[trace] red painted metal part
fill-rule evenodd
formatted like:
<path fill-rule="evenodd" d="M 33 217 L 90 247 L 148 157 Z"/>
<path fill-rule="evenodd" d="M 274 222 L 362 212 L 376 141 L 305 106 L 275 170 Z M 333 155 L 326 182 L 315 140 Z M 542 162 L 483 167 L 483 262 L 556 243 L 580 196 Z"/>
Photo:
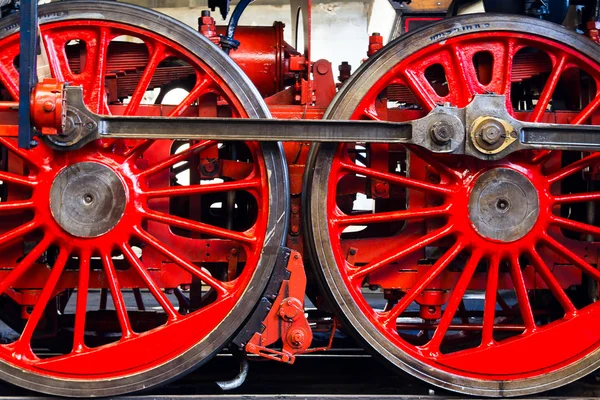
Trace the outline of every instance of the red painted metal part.
<path fill-rule="evenodd" d="M 249 353 L 259 355 L 266 358 L 291 364 L 295 362 L 295 354 L 306 352 L 309 348 L 312 341 L 312 332 L 304 312 L 304 299 L 307 282 L 301 255 L 297 251 L 292 251 L 286 268 L 289 274 L 289 279 L 283 281 L 277 297 L 273 303 L 273 307 L 263 322 L 264 331 L 255 333 L 244 349 Z M 282 350 L 277 350 L 268 347 L 280 339 L 282 343 Z"/>
<path fill-rule="evenodd" d="M 598 163 L 597 153 L 570 160 L 560 152 L 520 153 L 501 161 L 487 162 L 453 156 L 435 156 L 417 148 L 387 145 L 362 147 L 342 144 L 338 149 L 328 181 L 329 232 L 338 268 L 356 303 L 371 322 L 393 345 L 428 366 L 462 376 L 487 380 L 510 380 L 531 377 L 557 370 L 585 357 L 600 346 L 600 337 L 589 329 L 600 321 L 600 303 L 580 304 L 569 293 L 569 289 L 584 284 L 584 277 L 597 284 L 600 278 L 597 267 L 599 227 L 564 214 L 564 207 L 581 207 L 600 198 L 598 191 L 569 194 L 568 180 L 578 176 L 593 179 L 582 172 Z M 571 48 L 533 35 L 504 32 L 468 35 L 452 38 L 417 52 L 396 64 L 364 97 L 352 118 L 399 121 L 417 118 L 443 102 L 464 108 L 477 93 L 507 94 L 507 106 L 516 118 L 537 122 L 547 120 L 576 124 L 596 123 L 600 97 L 597 91 L 582 109 L 551 113 L 547 109 L 560 80 L 586 73 L 599 88 L 600 66 Z M 539 216 L 532 229 L 521 238 L 506 243 L 479 235 L 469 217 L 469 198 L 480 175 L 500 167 L 520 173 L 533 183 L 539 199 Z M 537 75 L 541 70 L 551 71 L 531 112 L 520 112 L 513 107 L 512 84 Z M 352 210 L 355 193 L 364 193 L 375 202 L 362 211 Z M 536 288 L 554 301 L 552 306 L 528 293 Z M 492 65 L 472 61 L 484 51 Z M 386 95 L 407 103 L 388 107 Z M 372 295 L 382 298 L 386 308 L 372 305 Z M 469 311 L 468 306 L 478 300 L 482 308 Z M 389 185 L 378 197 L 380 182 Z M 511 302 L 504 301 L 507 291 L 512 292 Z M 444 72 L 433 77 L 435 68 Z M 577 79 L 566 87 L 579 85 Z"/>
<path fill-rule="evenodd" d="M 31 117 L 33 126 L 40 132 L 45 135 L 51 135 L 63 132 L 66 121 L 66 110 L 64 94 L 64 84 L 54 79 L 45 79 L 36 85 L 33 91 L 31 99 Z"/>
<path fill-rule="evenodd" d="M 43 143 L 29 151 L 19 149 L 14 139 L 0 138 L 3 155 L 0 243 L 3 258 L 0 262 L 0 293 L 7 295 L 21 310 L 23 329 L 15 340 L 0 346 L 0 359 L 35 374 L 72 379 L 89 379 L 118 377 L 148 370 L 180 355 L 205 338 L 231 310 L 245 291 L 261 256 L 269 207 L 267 173 L 258 143 L 245 143 L 237 150 L 247 152 L 246 160 L 228 159 L 217 142 L 201 141 L 184 144 L 171 141 L 98 141 L 73 152 L 54 151 Z M 95 112 L 128 115 L 197 115 L 246 117 L 246 113 L 227 87 L 209 67 L 178 44 L 144 29 L 109 21 L 86 21 L 80 25 L 69 22 L 48 23 L 41 26 L 42 39 L 47 49 L 52 73 L 56 79 L 83 86 L 85 103 Z M 58 174 L 69 166 L 82 162 L 102 164 L 117 176 L 125 189 L 126 204 L 124 214 L 109 233 L 98 237 L 74 237 L 58 226 L 49 206 L 50 191 Z M 0 82 L 13 101 L 18 99 L 18 72 L 13 62 L 19 53 L 18 36 L 14 35 L 0 41 Z M 231 191 L 237 192 L 239 204 L 258 210 L 239 227 L 226 228 L 209 215 L 215 204 Z M 188 94 L 175 104 L 166 106 L 147 104 L 144 99 L 148 88 L 169 80 L 186 79 Z M 56 101 L 60 85 L 43 83 L 35 99 L 36 113 L 43 113 L 40 121 L 59 118 L 61 103 Z M 71 325 L 73 335 L 71 344 L 53 340 L 63 354 L 42 357 L 32 344 L 56 335 L 56 323 Z M 123 105 L 111 92 L 110 75 L 129 68 L 137 75 L 138 83 L 127 90 L 128 102 Z M 126 43 L 115 40 L 125 34 L 144 41 L 146 57 L 143 69 Z M 139 295 L 141 289 L 149 293 L 159 311 L 144 319 L 137 318 L 146 308 Z M 101 301 L 99 309 L 90 314 L 91 301 L 87 291 L 95 292 Z M 203 299 L 187 298 L 189 288 L 202 287 Z M 97 342 L 88 342 L 89 331 L 98 331 Z M 64 312 L 70 296 L 76 301 L 71 311 Z M 199 169 L 203 160 L 210 160 L 212 168 Z M 167 62 L 174 59 L 185 66 L 183 70 Z M 131 308 L 131 296 L 135 297 L 135 312 Z M 122 49 L 107 57 L 115 46 Z M 57 315 L 51 313 L 56 303 L 58 308 Z M 84 40 L 85 46 L 71 43 Z M 216 273 L 224 267 L 226 274 Z"/>

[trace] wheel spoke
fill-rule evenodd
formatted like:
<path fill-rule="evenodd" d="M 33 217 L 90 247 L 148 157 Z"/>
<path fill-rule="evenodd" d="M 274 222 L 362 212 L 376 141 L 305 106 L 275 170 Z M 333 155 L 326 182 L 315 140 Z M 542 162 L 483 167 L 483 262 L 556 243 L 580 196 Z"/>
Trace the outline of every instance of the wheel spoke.
<path fill-rule="evenodd" d="M 597 110 L 600 105 L 600 94 L 598 94 L 570 123 L 576 125 L 582 124 Z"/>
<path fill-rule="evenodd" d="M 212 141 L 200 141 L 192 145 L 187 149 L 181 152 L 171 156 L 164 160 L 146 169 L 139 173 L 140 177 L 146 176 L 150 176 L 154 174 L 181 162 L 186 160 L 190 157 L 218 144 L 218 142 Z"/>
<path fill-rule="evenodd" d="M 570 261 L 573 265 L 577 267 L 592 277 L 597 281 L 600 281 L 600 271 L 599 271 L 587 262 L 550 236 L 547 234 L 542 238 L 545 245 L 557 254 Z"/>
<path fill-rule="evenodd" d="M 16 184 L 23 186 L 29 187 L 33 187 L 36 183 L 36 182 L 24 176 L 20 176 L 15 174 L 3 171 L 0 171 L 0 180 L 4 182 Z"/>
<path fill-rule="evenodd" d="M 146 243 L 157 250 L 164 255 L 168 257 L 184 269 L 201 280 L 215 290 L 220 297 L 226 294 L 228 290 L 221 282 L 215 279 L 210 275 L 188 261 L 175 254 L 175 252 L 164 245 L 154 237 L 139 228 L 135 228 L 135 231 L 138 237 Z"/>
<path fill-rule="evenodd" d="M 85 329 L 87 313 L 88 297 L 89 288 L 90 266 L 91 252 L 88 250 L 83 250 L 79 257 L 79 276 L 77 290 L 77 294 L 74 329 L 73 336 L 73 352 L 78 353 L 85 351 L 87 347 L 85 344 Z"/>
<path fill-rule="evenodd" d="M 171 322 L 178 320 L 178 314 L 167 297 L 148 272 L 148 271 L 138 258 L 129 244 L 123 243 L 120 247 L 129 263 L 133 266 L 157 301 L 166 313 L 168 317 L 168 321 Z"/>
<path fill-rule="evenodd" d="M 373 223 L 386 223 L 398 221 L 420 220 L 438 217 L 447 216 L 449 213 L 449 207 L 433 207 L 431 208 L 413 209 L 397 211 L 393 211 L 377 213 L 372 213 L 357 215 L 349 215 L 335 216 L 330 218 L 331 222 L 336 225 L 344 227 L 354 225 L 365 225 Z"/>
<path fill-rule="evenodd" d="M 359 114 L 359 117 L 365 117 L 369 120 L 377 121 L 381 121 L 381 120 L 377 114 L 377 113 L 373 104 L 369 106 L 362 109 Z"/>
<path fill-rule="evenodd" d="M 340 166 L 347 171 L 386 181 L 390 183 L 414 189 L 433 193 L 441 195 L 453 193 L 453 190 L 445 186 L 421 181 L 407 177 L 393 174 L 386 172 L 382 172 L 369 168 L 350 163 L 344 161 L 340 163 Z"/>
<path fill-rule="evenodd" d="M 582 170 L 600 161 L 600 152 L 596 152 L 573 163 L 569 165 L 564 167 L 552 174 L 547 177 L 548 182 L 551 184 L 564 179 L 569 176 Z"/>
<path fill-rule="evenodd" d="M 586 193 L 582 193 L 561 195 L 553 197 L 553 201 L 557 204 L 578 203 L 590 202 L 600 201 L 600 192 L 590 192 Z"/>
<path fill-rule="evenodd" d="M 461 46 L 451 44 L 449 52 L 453 68 L 445 69 L 446 78 L 448 82 L 450 94 L 455 100 L 455 104 L 468 104 L 476 93 L 477 93 L 476 86 L 478 84 L 476 76 L 471 75 L 472 71 L 470 69 L 466 70 L 465 66 L 469 64 L 473 65 L 472 60 L 467 59 Z"/>
<path fill-rule="evenodd" d="M 128 160 L 134 159 L 141 156 L 144 152 L 148 150 L 155 143 L 155 140 L 147 139 L 143 139 L 138 142 L 134 147 L 128 150 L 123 154 L 126 158 Z"/>
<path fill-rule="evenodd" d="M 105 80 L 107 61 L 107 53 L 110 42 L 110 29 L 106 28 L 100 28 L 95 49 L 95 72 L 90 76 L 94 77 L 88 82 L 87 98 L 89 99 L 86 103 L 92 110 L 100 114 L 110 114 L 110 110 L 105 106 L 106 102 L 106 89 Z M 88 55 L 91 53 L 88 49 Z"/>
<path fill-rule="evenodd" d="M 504 58 L 501 65 L 502 71 L 498 74 L 504 78 L 501 87 L 501 93 L 505 95 L 507 107 L 510 106 L 511 108 L 508 110 L 512 110 L 511 94 L 512 81 L 514 56 L 516 53 L 516 43 L 514 39 L 510 38 L 506 42 L 502 47 L 504 51 Z M 496 67 L 494 64 L 494 70 Z"/>
<path fill-rule="evenodd" d="M 567 56 L 563 53 L 559 58 L 553 68 L 551 75 L 549 76 L 541 95 L 540 96 L 534 110 L 530 116 L 530 122 L 538 123 L 541 122 L 554 93 L 558 83 L 567 63 Z"/>
<path fill-rule="evenodd" d="M 61 248 L 58 255 L 57 259 L 52 267 L 51 272 L 45 285 L 41 292 L 34 308 L 28 319 L 28 320 L 19 339 L 19 346 L 30 346 L 30 342 L 34 332 L 44 314 L 49 301 L 54 292 L 59 279 L 66 265 L 67 260 L 69 256 L 69 252 L 65 248 Z"/>
<path fill-rule="evenodd" d="M 362 279 L 368 275 L 414 252 L 432 244 L 449 235 L 453 232 L 453 225 L 448 225 L 431 232 L 408 244 L 403 246 L 399 249 L 393 249 L 393 251 L 383 254 L 380 258 L 358 269 L 348 277 L 352 280 Z"/>
<path fill-rule="evenodd" d="M 409 151 L 425 162 L 433 167 L 439 173 L 445 175 L 450 178 L 454 181 L 460 180 L 462 176 L 460 172 L 449 167 L 439 159 L 439 155 L 431 152 L 425 149 L 418 146 L 409 146 Z"/>
<path fill-rule="evenodd" d="M 128 314 L 125 301 L 119 285 L 116 269 L 115 269 L 110 251 L 105 251 L 102 255 L 102 260 L 105 273 L 115 308 L 116 313 L 122 332 L 122 339 L 128 339 L 136 336 L 132 328 Z"/>
<path fill-rule="evenodd" d="M 500 257 L 497 253 L 493 253 L 489 260 L 489 264 L 488 268 L 484 304 L 484 311 L 482 325 L 482 345 L 486 346 L 494 343 L 493 332 L 495 321 L 495 313 L 496 309 L 499 274 Z"/>
<path fill-rule="evenodd" d="M 520 256 L 516 253 L 511 253 L 511 256 L 509 260 L 510 266 L 510 272 L 518 304 L 525 326 L 528 331 L 533 331 L 536 327 L 532 309 L 527 292 L 527 290 L 518 257 Z"/>
<path fill-rule="evenodd" d="M 566 315 L 571 315 L 576 312 L 576 308 L 571 301 L 550 269 L 543 260 L 535 248 L 536 247 L 532 247 L 529 252 L 530 261 L 533 265 L 537 273 L 540 275 L 547 286 L 564 309 Z"/>
<path fill-rule="evenodd" d="M 0 82 L 8 92 L 14 101 L 19 100 L 19 74 L 15 67 L 11 63 L 7 64 L 3 63 L 0 63 Z"/>
<path fill-rule="evenodd" d="M 46 147 L 39 146 L 35 149 L 27 150 L 19 148 L 17 141 L 10 138 L 4 138 L 0 137 L 0 144 L 5 147 L 14 154 L 19 157 L 24 161 L 30 164 L 42 165 L 46 163 L 46 158 L 49 157 L 49 153 L 43 154 L 48 151 Z M 21 184 L 28 185 L 32 185 L 32 183 L 26 180 Z M 27 178 L 16 175 L 14 176 L 21 179 Z M 0 171 L 0 173 L 5 173 L 4 171 Z"/>
<path fill-rule="evenodd" d="M 56 43 L 51 35 L 47 33 L 42 33 L 41 37 L 49 64 L 48 66 L 52 75 L 52 77 L 62 82 L 66 81 L 63 71 L 69 71 L 68 61 L 64 50 L 64 46 L 61 39 L 60 44 Z"/>
<path fill-rule="evenodd" d="M 432 110 L 436 107 L 436 98 L 439 96 L 434 96 L 433 91 L 430 87 L 429 83 L 424 79 L 419 78 L 419 73 L 410 69 L 406 69 L 402 75 L 402 78 L 424 110 L 428 112 Z"/>
<path fill-rule="evenodd" d="M 145 210 L 144 215 L 145 217 L 151 220 L 167 224 L 167 225 L 176 227 L 224 239 L 234 240 L 243 243 L 254 245 L 257 240 L 253 237 L 247 236 L 242 233 L 191 220 L 155 211 Z"/>
<path fill-rule="evenodd" d="M 182 102 L 169 113 L 168 117 L 177 117 L 182 115 L 205 91 L 211 87 L 211 81 L 207 79 L 203 79 L 194 87 Z"/>
<path fill-rule="evenodd" d="M 38 221 L 34 220 L 26 224 L 20 226 L 7 232 L 0 234 L 0 246 L 10 242 L 17 239 L 21 239 L 25 235 L 35 230 L 38 226 Z"/>
<path fill-rule="evenodd" d="M 0 294 L 5 293 L 8 288 L 12 285 L 37 261 L 48 248 L 52 242 L 51 237 L 46 237 L 34 247 L 15 267 L 0 283 Z"/>
<path fill-rule="evenodd" d="M 555 225 L 559 227 L 571 230 L 582 233 L 589 234 L 593 236 L 600 237 L 600 227 L 593 226 L 589 224 L 571 220 L 561 217 L 555 215 L 551 215 L 550 220 L 551 224 Z"/>
<path fill-rule="evenodd" d="M 34 207 L 34 202 L 31 200 L 24 200 L 22 201 L 16 201 L 0 202 L 0 212 L 20 211 L 30 209 Z"/>
<path fill-rule="evenodd" d="M 166 57 L 165 48 L 160 42 L 156 42 L 152 54 L 144 71 L 140 78 L 140 80 L 137 85 L 125 110 L 124 115 L 128 116 L 135 115 L 152 80 L 156 70 L 161 61 Z"/>
<path fill-rule="evenodd" d="M 432 281 L 436 279 L 439 275 L 458 255 L 465 247 L 465 246 L 462 242 L 458 241 L 441 257 L 435 263 L 426 274 L 422 275 L 418 282 L 413 285 L 413 286 L 386 315 L 386 320 L 383 324 L 387 326 L 391 323 L 395 324 L 396 320 L 421 293 L 430 285 Z"/>
<path fill-rule="evenodd" d="M 253 189 L 257 189 L 261 187 L 261 179 L 247 179 L 245 180 L 238 181 L 201 185 L 177 186 L 159 189 L 152 189 L 144 192 L 143 194 L 149 198 L 173 197 L 182 196 L 203 194 L 236 191 L 240 191 Z"/>
<path fill-rule="evenodd" d="M 471 281 L 473 275 L 481 259 L 482 253 L 476 250 L 471 256 L 464 268 L 462 273 L 451 294 L 438 326 L 431 340 L 425 347 L 432 352 L 438 352 L 441 344 L 450 326 L 459 307 L 463 302 L 464 295 Z"/>

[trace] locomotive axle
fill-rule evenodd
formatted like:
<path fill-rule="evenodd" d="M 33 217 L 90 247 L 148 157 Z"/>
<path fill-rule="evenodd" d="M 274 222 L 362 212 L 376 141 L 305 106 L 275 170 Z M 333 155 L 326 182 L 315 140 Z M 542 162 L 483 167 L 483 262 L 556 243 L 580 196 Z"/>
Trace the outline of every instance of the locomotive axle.
<path fill-rule="evenodd" d="M 596 126 L 531 123 L 517 120 L 508 113 L 505 95 L 475 95 L 471 103 L 462 109 L 447 104 L 437 106 L 423 118 L 407 122 L 319 120 L 200 118 L 132 117 L 98 115 L 90 111 L 83 101 L 83 92 L 81 86 L 64 86 L 66 114 L 58 117 L 54 107 L 48 107 L 47 96 L 42 97 L 44 103 L 36 108 L 33 117 L 35 126 L 42 132 L 61 132 L 56 135 L 46 135 L 55 146 L 66 149 L 78 149 L 93 140 L 102 138 L 119 139 L 156 139 L 189 140 L 195 139 L 229 141 L 336 142 L 361 142 L 416 145 L 435 153 L 464 154 L 487 160 L 497 160 L 517 151 L 527 150 L 600 151 L 600 143 L 596 136 L 598 130 Z M 48 121 L 54 121 L 56 126 L 47 126 Z M 53 113 L 49 119 L 47 113 Z"/>

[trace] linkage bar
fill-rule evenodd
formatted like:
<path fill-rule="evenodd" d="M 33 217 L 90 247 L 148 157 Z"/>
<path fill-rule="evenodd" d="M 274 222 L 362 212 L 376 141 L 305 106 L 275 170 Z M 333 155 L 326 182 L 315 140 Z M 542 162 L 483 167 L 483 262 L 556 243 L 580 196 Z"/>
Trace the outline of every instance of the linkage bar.
<path fill-rule="evenodd" d="M 467 107 L 461 109 L 449 106 L 438 106 L 423 118 L 407 122 L 366 121 L 247 119 L 221 118 L 184 118 L 104 116 L 93 113 L 84 105 L 82 87 L 66 86 L 64 90 L 66 101 L 66 117 L 55 112 L 48 121 L 60 120 L 63 125 L 58 134 L 45 136 L 56 148 L 77 149 L 89 142 L 100 138 L 127 139 L 215 140 L 220 141 L 278 141 L 382 143 L 416 145 L 437 153 L 466 154 L 477 158 L 489 160 L 500 159 L 516 151 L 525 150 L 555 150 L 600 151 L 600 127 L 581 125 L 565 125 L 523 122 L 512 117 L 506 107 L 505 97 L 494 95 L 477 95 Z M 42 131 L 49 128 L 42 124 L 36 128 Z"/>
<path fill-rule="evenodd" d="M 180 139 L 192 139 L 238 141 L 248 140 L 257 141 L 299 141 L 322 142 L 364 141 L 368 137 L 369 142 L 384 143 L 410 143 L 412 139 L 412 128 L 411 124 L 393 123 L 380 124 L 374 121 L 283 120 L 269 119 L 198 118 L 180 118 L 176 119 L 155 117 L 111 117 L 102 117 L 98 124 L 98 135 L 132 139 L 140 138 L 163 139 L 175 138 Z"/>

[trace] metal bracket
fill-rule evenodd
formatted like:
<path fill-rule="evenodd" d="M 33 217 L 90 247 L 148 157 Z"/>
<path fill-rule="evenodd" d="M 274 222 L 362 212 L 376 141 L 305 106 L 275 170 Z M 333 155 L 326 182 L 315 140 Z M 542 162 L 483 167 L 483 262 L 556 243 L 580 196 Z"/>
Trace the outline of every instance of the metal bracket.
<path fill-rule="evenodd" d="M 264 329 L 255 333 L 245 347 L 246 351 L 250 354 L 255 354 L 270 359 L 286 363 L 293 364 L 295 360 L 294 354 L 306 352 L 312 342 L 312 332 L 304 312 L 304 298 L 306 286 L 306 276 L 300 252 L 292 251 L 289 257 L 287 268 L 290 277 L 282 282 L 278 295 L 274 302 L 272 307 L 262 324 Z M 281 350 L 272 349 L 268 347 L 279 340 L 281 340 L 282 346 Z"/>
<path fill-rule="evenodd" d="M 256 332 L 261 332 L 263 328 L 263 322 L 272 308 L 280 289 L 283 281 L 289 278 L 289 273 L 287 267 L 291 251 L 288 247 L 281 247 L 278 255 L 276 259 L 274 268 L 266 288 L 255 310 L 250 318 L 242 329 L 231 342 L 243 350 Z"/>

